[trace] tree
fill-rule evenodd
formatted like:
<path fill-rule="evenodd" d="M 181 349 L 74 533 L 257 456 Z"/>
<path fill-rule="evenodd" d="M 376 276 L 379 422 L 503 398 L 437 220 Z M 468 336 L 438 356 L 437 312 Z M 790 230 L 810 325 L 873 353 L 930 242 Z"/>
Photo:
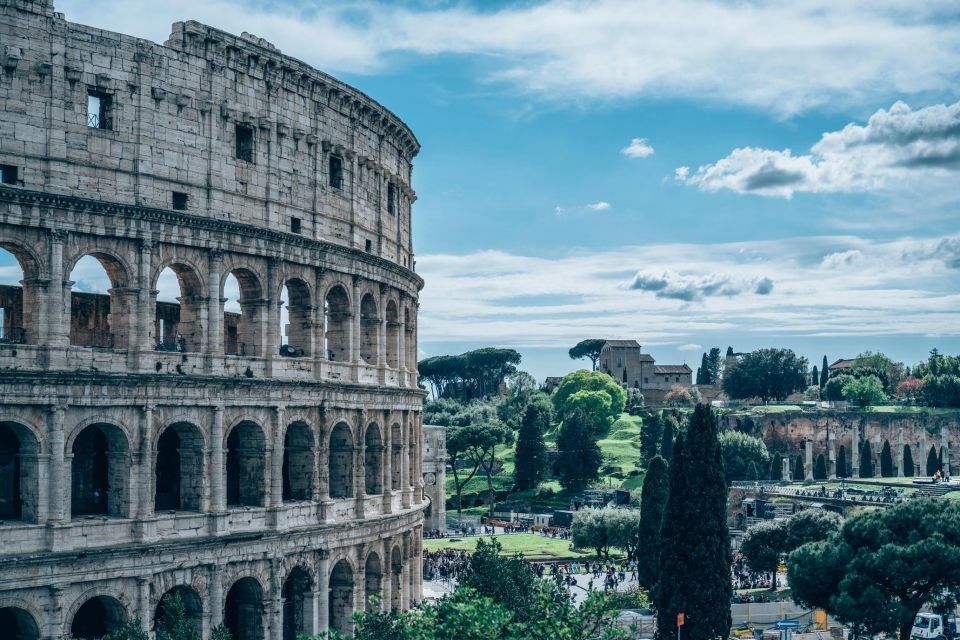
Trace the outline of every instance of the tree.
<path fill-rule="evenodd" d="M 941 407 L 960 407 L 960 376 L 949 374 L 940 374 L 924 376 L 921 397 L 928 406 Z"/>
<path fill-rule="evenodd" d="M 823 455 L 819 455 L 816 459 L 814 466 L 813 475 L 815 480 L 826 480 L 828 476 L 826 461 Z"/>
<path fill-rule="evenodd" d="M 913 620 L 924 605 L 933 604 L 945 592 L 956 591 L 960 586 L 960 503 L 933 499 L 922 499 L 905 502 L 885 509 L 863 512 L 849 519 L 838 533 L 828 540 L 804 545 L 788 557 L 788 576 L 794 599 L 805 606 L 824 608 L 835 617 L 872 635 L 882 633 L 899 634 L 900 640 L 909 640 Z"/>
<path fill-rule="evenodd" d="M 602 372 L 581 370 L 565 375 L 553 395 L 552 399 L 558 416 L 562 419 L 576 408 L 586 409 L 590 411 L 599 411 L 598 407 L 604 407 L 603 414 L 593 414 L 598 427 L 605 424 L 622 413 L 626 402 L 626 391 L 608 375 Z M 602 394 L 609 398 L 609 404 L 590 392 Z"/>
<path fill-rule="evenodd" d="M 874 372 L 883 384 L 883 391 L 889 395 L 893 393 L 899 383 L 905 376 L 905 368 L 903 363 L 895 362 L 883 353 L 867 351 L 857 356 L 851 366 L 857 377 L 861 377 L 856 372 L 860 370 L 868 370 Z"/>
<path fill-rule="evenodd" d="M 586 357 L 592 362 L 592 370 L 596 371 L 600 353 L 607 340 L 602 339 L 587 339 L 581 341 L 567 352 L 570 358 L 575 360 Z"/>
<path fill-rule="evenodd" d="M 609 521 L 612 509 L 584 508 L 575 512 L 571 525 L 571 531 L 572 541 L 575 548 L 593 548 L 598 558 L 609 558 L 609 552 L 612 542 L 611 529 Z"/>
<path fill-rule="evenodd" d="M 806 479 L 805 468 L 804 460 L 802 455 L 798 455 L 795 460 L 793 471 L 793 481 L 802 481 Z"/>
<path fill-rule="evenodd" d="M 549 401 L 549 397 L 543 392 L 539 390 L 535 378 L 525 371 L 518 371 L 511 374 L 506 381 L 507 391 L 506 395 L 497 407 L 497 413 L 499 420 L 515 429 L 518 428 L 524 414 L 526 406 L 536 397 L 541 397 Z"/>
<path fill-rule="evenodd" d="M 547 462 L 547 449 L 544 440 L 544 433 L 549 429 L 552 422 L 552 404 L 544 397 L 538 397 L 535 401 L 531 401 L 525 408 L 518 433 L 515 457 L 514 484 L 517 490 L 522 491 L 536 488 L 545 475 Z"/>
<path fill-rule="evenodd" d="M 708 368 L 707 353 L 703 352 L 701 360 L 701 363 L 697 370 L 695 384 L 700 385 L 708 384 L 709 375 Z"/>
<path fill-rule="evenodd" d="M 687 389 L 680 385 L 673 385 L 669 391 L 664 395 L 664 403 L 669 406 L 689 406 L 693 404 L 694 400 L 691 394 Z"/>
<path fill-rule="evenodd" d="M 899 382 L 896 388 L 896 396 L 911 403 L 915 402 L 921 395 L 924 384 L 923 380 L 913 377 L 909 377 Z"/>
<path fill-rule="evenodd" d="M 765 402 L 771 400 L 783 400 L 790 394 L 805 388 L 807 365 L 806 359 L 798 356 L 790 349 L 761 349 L 743 355 L 725 372 L 723 380 L 723 389 L 730 397 L 743 399 L 758 397 Z"/>
<path fill-rule="evenodd" d="M 706 356 L 706 369 L 704 375 L 705 384 L 716 385 L 720 382 L 723 363 L 719 348 L 713 347 Z"/>
<path fill-rule="evenodd" d="M 514 433 L 509 428 L 498 425 L 484 425 L 482 426 L 466 427 L 473 430 L 474 435 L 468 442 L 467 454 L 473 462 L 485 476 L 487 483 L 487 500 L 489 516 L 493 517 L 494 509 L 495 495 L 493 487 L 492 478 L 497 466 L 496 447 L 513 445 Z"/>
<path fill-rule="evenodd" d="M 849 477 L 849 472 L 847 464 L 847 459 L 845 447 L 841 447 L 838 453 L 836 463 L 836 475 L 840 478 L 845 478 Z"/>
<path fill-rule="evenodd" d="M 500 385 L 506 377 L 517 371 L 517 366 L 521 360 L 521 355 L 513 349 L 483 348 L 453 356 L 449 355 L 435 356 L 418 362 L 418 370 L 420 377 L 430 383 L 435 397 L 455 397 L 467 399 L 484 396 L 499 392 Z"/>
<path fill-rule="evenodd" d="M 905 445 L 904 449 L 903 460 L 904 469 L 903 472 L 904 476 L 909 477 L 914 476 L 916 472 L 915 465 L 912 454 L 912 450 L 909 445 Z"/>
<path fill-rule="evenodd" d="M 933 477 L 938 471 L 942 471 L 942 467 L 940 463 L 940 459 L 937 454 L 935 446 L 931 446 L 927 457 L 926 468 L 926 475 Z"/>
<path fill-rule="evenodd" d="M 880 379 L 873 375 L 866 376 L 852 379 L 846 382 L 842 388 L 842 394 L 847 401 L 855 404 L 861 408 L 880 402 L 886 401 L 887 397 L 883 388 L 883 384 Z"/>
<path fill-rule="evenodd" d="M 747 564 L 752 571 L 761 572 L 775 572 L 779 564 L 780 557 L 784 550 L 785 531 L 784 520 L 768 520 L 750 526 L 744 534 L 740 546 L 740 550 L 744 557 Z"/>
<path fill-rule="evenodd" d="M 769 472 L 769 478 L 773 481 L 779 481 L 783 480 L 783 457 L 779 454 L 775 454 L 771 456 Z"/>
<path fill-rule="evenodd" d="M 859 471 L 859 477 L 864 478 L 871 478 L 875 476 L 872 454 L 872 449 L 869 441 L 865 440 L 861 448 Z"/>
<path fill-rule="evenodd" d="M 821 388 L 824 388 L 827 383 L 829 376 L 829 367 L 827 357 L 828 356 L 824 355 L 820 372 L 820 377 L 819 384 Z"/>
<path fill-rule="evenodd" d="M 637 563 L 638 582 L 643 588 L 652 589 L 657 579 L 657 567 L 660 551 L 660 535 L 663 518 L 669 494 L 669 472 L 667 463 L 660 455 L 653 457 L 648 465 L 641 492 L 640 517 L 638 536 L 640 547 L 645 551 L 638 554 Z"/>
<path fill-rule="evenodd" d="M 484 596 L 514 612 L 519 621 L 529 621 L 533 613 L 537 579 L 530 565 L 519 555 L 507 556 L 502 553 L 502 546 L 496 538 L 490 537 L 489 542 L 482 538 L 477 539 L 475 551 L 471 555 L 467 565 L 458 577 L 458 585 L 475 590 L 480 596 Z"/>
<path fill-rule="evenodd" d="M 667 462 L 671 461 L 673 456 L 674 442 L 677 431 L 679 426 L 675 417 L 669 415 L 662 419 L 663 427 L 662 443 L 660 449 L 660 454 Z"/>
<path fill-rule="evenodd" d="M 162 599 L 162 615 L 156 619 L 156 640 L 200 640 L 200 635 L 197 631 L 195 624 L 187 616 L 185 606 L 178 592 L 165 594 Z"/>
<path fill-rule="evenodd" d="M 716 417 L 710 407 L 701 404 L 696 406 L 684 435 L 677 440 L 670 468 L 669 495 L 662 525 L 657 585 L 654 598 L 657 610 L 659 637 L 665 640 L 676 639 L 675 617 L 682 612 L 687 616 L 683 633 L 685 638 L 727 638 L 731 624 L 730 598 L 732 593 L 730 575 L 732 557 L 726 520 L 727 488 L 723 473 Z"/>
<path fill-rule="evenodd" d="M 788 553 L 807 543 L 828 539 L 839 531 L 843 525 L 843 519 L 839 514 L 819 509 L 807 509 L 789 517 L 785 521 L 784 546 L 784 552 Z"/>
<path fill-rule="evenodd" d="M 233 640 L 232 634 L 228 628 L 222 623 L 212 629 L 211 633 L 210 640 Z"/>
<path fill-rule="evenodd" d="M 450 468 L 454 483 L 458 519 L 462 518 L 462 493 L 463 489 L 475 475 L 479 468 L 479 463 L 470 457 L 469 452 L 477 437 L 477 426 L 466 426 L 452 429 L 448 431 L 446 440 L 447 462 Z M 473 466 L 466 476 L 462 478 L 460 466 L 467 464 Z"/>
<path fill-rule="evenodd" d="M 644 404 L 644 397 L 641 391 L 637 388 L 629 388 L 627 391 L 627 399 L 625 405 L 625 411 L 631 415 L 636 416 L 642 412 Z"/>
<path fill-rule="evenodd" d="M 843 387 L 849 382 L 855 380 L 852 376 L 845 374 L 838 374 L 826 381 L 822 391 L 822 397 L 831 401 L 840 401 L 844 400 L 843 391 Z"/>
<path fill-rule="evenodd" d="M 885 441 L 881 450 L 880 463 L 881 476 L 886 478 L 893 477 L 896 475 L 891 449 L 889 441 Z"/>
<path fill-rule="evenodd" d="M 812 369 L 811 376 L 811 381 L 810 385 L 815 386 L 819 388 L 819 380 L 820 378 L 818 368 L 815 364 Z"/>
<path fill-rule="evenodd" d="M 764 443 L 761 439 L 736 431 L 728 431 L 720 434 L 719 439 L 722 455 L 726 482 L 747 480 L 748 467 L 752 464 L 755 469 L 754 474 L 758 468 L 766 468 L 769 460 L 769 453 Z"/>
<path fill-rule="evenodd" d="M 591 482 L 599 478 L 599 468 L 602 461 L 602 456 L 595 438 L 596 428 L 592 422 L 592 418 L 579 409 L 565 417 L 558 434 L 557 443 L 558 454 L 556 464 L 561 484 L 566 489 L 572 491 L 582 490 Z"/>
<path fill-rule="evenodd" d="M 663 423 L 659 411 L 655 411 L 643 416 L 640 438 L 640 460 L 641 466 L 648 467 L 653 458 L 658 455 L 663 429 Z"/>

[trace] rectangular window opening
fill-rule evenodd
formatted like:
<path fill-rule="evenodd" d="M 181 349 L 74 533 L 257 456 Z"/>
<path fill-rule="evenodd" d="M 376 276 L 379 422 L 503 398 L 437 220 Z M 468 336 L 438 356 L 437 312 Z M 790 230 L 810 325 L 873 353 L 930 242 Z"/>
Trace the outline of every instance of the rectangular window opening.
<path fill-rule="evenodd" d="M 342 157 L 331 155 L 329 161 L 329 178 L 330 186 L 338 189 L 342 188 L 343 182 L 343 162 Z"/>
<path fill-rule="evenodd" d="M 172 209 L 177 210 L 187 210 L 188 206 L 188 201 L 189 197 L 186 193 L 174 191 L 172 194 Z"/>
<path fill-rule="evenodd" d="M 387 193 L 387 207 L 388 213 L 392 214 L 396 214 L 396 186 L 389 183 Z"/>
<path fill-rule="evenodd" d="M 251 126 L 237 124 L 235 128 L 236 147 L 235 152 L 235 157 L 240 160 L 253 163 L 254 159 L 254 132 Z"/>
<path fill-rule="evenodd" d="M 87 123 L 89 128 L 102 129 L 112 129 L 112 95 L 96 90 L 88 89 L 87 114 Z"/>
<path fill-rule="evenodd" d="M 296 217 L 291 217 L 290 226 L 291 232 L 297 234 L 301 233 L 301 219 Z"/>
<path fill-rule="evenodd" d="M 365 248 L 367 252 L 371 252 L 372 250 L 372 241 L 368 239 L 365 242 Z"/>
<path fill-rule="evenodd" d="M 19 178 L 18 171 L 18 167 L 12 165 L 0 164 L 0 181 L 4 184 L 17 184 Z"/>

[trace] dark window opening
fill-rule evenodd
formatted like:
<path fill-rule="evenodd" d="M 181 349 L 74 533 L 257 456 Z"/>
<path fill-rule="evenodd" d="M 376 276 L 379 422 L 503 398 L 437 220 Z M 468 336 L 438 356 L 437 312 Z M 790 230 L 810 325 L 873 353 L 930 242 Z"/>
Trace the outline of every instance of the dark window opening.
<path fill-rule="evenodd" d="M 12 165 L 0 164 L 0 181 L 4 184 L 16 184 L 18 180 L 18 168 Z"/>
<path fill-rule="evenodd" d="M 365 249 L 367 252 L 371 252 L 372 248 L 372 244 L 371 240 L 367 239 L 365 242 Z"/>
<path fill-rule="evenodd" d="M 396 186 L 389 183 L 387 193 L 387 207 L 388 213 L 392 214 L 396 213 Z"/>
<path fill-rule="evenodd" d="M 235 129 L 236 143 L 235 156 L 237 159 L 252 163 L 254 160 L 254 132 L 252 127 L 245 125 L 236 125 Z"/>
<path fill-rule="evenodd" d="M 343 182 L 343 161 L 341 157 L 337 156 L 330 156 L 329 169 L 329 176 L 330 186 L 338 189 L 342 188 Z"/>
<path fill-rule="evenodd" d="M 172 194 L 172 208 L 175 210 L 186 210 L 188 205 L 188 194 L 181 192 L 177 192 L 175 190 Z"/>
<path fill-rule="evenodd" d="M 88 91 L 87 114 L 87 123 L 89 128 L 104 129 L 112 129 L 112 95 L 91 89 Z"/>
<path fill-rule="evenodd" d="M 296 217 L 291 217 L 291 223 L 290 225 L 292 233 L 297 233 L 297 234 L 301 233 L 301 219 Z"/>

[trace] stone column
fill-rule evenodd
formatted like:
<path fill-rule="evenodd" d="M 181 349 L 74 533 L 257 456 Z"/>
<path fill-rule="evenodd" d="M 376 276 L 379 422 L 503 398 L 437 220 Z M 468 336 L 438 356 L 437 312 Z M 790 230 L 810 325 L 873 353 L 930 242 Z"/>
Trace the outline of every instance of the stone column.
<path fill-rule="evenodd" d="M 49 249 L 50 278 L 47 288 L 48 297 L 45 312 L 47 317 L 46 328 L 46 335 L 41 338 L 49 347 L 65 347 L 69 345 L 69 328 L 68 324 L 70 300 L 68 296 L 72 283 L 67 285 L 69 274 L 63 274 L 63 249 L 68 236 L 67 231 L 57 230 L 51 230 L 48 236 Z"/>
<path fill-rule="evenodd" d="M 224 608 L 224 600 L 223 585 L 221 578 L 223 567 L 214 564 L 209 565 L 209 573 L 208 577 L 209 583 L 209 627 L 212 629 L 223 622 Z"/>
<path fill-rule="evenodd" d="M 804 477 L 805 482 L 813 482 L 813 440 L 808 440 L 804 442 Z"/>
<path fill-rule="evenodd" d="M 392 512 L 392 477 L 393 479 L 392 466 L 393 451 L 392 444 L 392 428 L 390 422 L 389 417 L 385 417 L 384 422 L 383 450 L 381 467 L 383 472 L 382 476 L 383 498 L 383 513 L 387 514 Z"/>
<path fill-rule="evenodd" d="M 271 489 L 269 506 L 274 507 L 281 506 L 283 501 L 282 496 L 283 478 L 282 469 L 284 446 L 284 420 L 285 408 L 281 406 L 276 406 L 273 411 L 271 428 L 272 440 L 271 473 Z"/>
<path fill-rule="evenodd" d="M 153 244 L 148 241 L 144 240 L 139 243 L 139 261 L 138 265 L 139 273 L 139 292 L 135 313 L 137 317 L 133 331 L 135 338 L 131 339 L 131 350 L 138 349 L 148 352 L 152 351 L 154 346 L 151 334 L 151 327 L 153 323 L 155 312 L 155 299 L 151 295 L 153 288 L 153 284 L 151 280 Z"/>
<path fill-rule="evenodd" d="M 48 602 L 49 612 L 49 618 L 48 627 L 50 631 L 49 635 L 41 636 L 46 640 L 57 640 L 70 633 L 70 629 L 65 627 L 64 612 L 64 602 L 63 587 L 58 585 L 49 586 Z M 37 621 L 41 631 L 43 628 L 42 621 Z"/>
<path fill-rule="evenodd" d="M 366 590 L 365 567 L 363 547 L 359 547 L 358 552 L 357 571 L 354 577 L 354 603 L 353 608 L 355 612 L 360 611 L 365 611 L 366 607 Z"/>
<path fill-rule="evenodd" d="M 137 609 L 143 631 L 149 634 L 151 629 L 153 618 L 152 612 L 150 608 L 150 577 L 140 577 L 137 579 L 138 595 Z"/>
<path fill-rule="evenodd" d="M 896 453 L 896 461 L 897 477 L 904 478 L 904 439 L 903 430 L 901 427 L 898 431 Z"/>
<path fill-rule="evenodd" d="M 916 476 L 921 477 L 928 475 L 926 472 L 927 466 L 926 468 L 927 457 L 929 453 L 928 446 L 926 429 L 920 429 L 920 439 L 918 443 L 918 446 L 920 450 L 915 457 L 915 463 L 917 466 Z"/>
<path fill-rule="evenodd" d="M 368 423 L 368 414 L 361 410 L 358 416 L 358 426 L 354 446 L 354 489 L 356 517 L 363 518 L 365 513 L 366 483 L 365 454 L 366 450 L 365 435 L 365 430 Z"/>
<path fill-rule="evenodd" d="M 224 458 L 224 407 L 214 405 L 212 418 L 210 450 L 211 506 L 213 512 L 218 513 L 226 510 L 226 502 Z"/>
<path fill-rule="evenodd" d="M 350 363 L 354 365 L 358 365 L 360 361 L 360 348 L 362 324 L 361 315 L 361 301 L 360 278 L 354 275 L 352 282 L 352 293 L 353 299 L 352 310 L 353 316 L 350 323 Z"/>
<path fill-rule="evenodd" d="M 945 426 L 941 426 L 941 452 L 943 463 L 942 475 L 948 476 L 952 476 L 951 469 L 950 458 L 949 435 L 948 428 Z"/>
<path fill-rule="evenodd" d="M 835 429 L 831 426 L 827 425 L 827 431 L 828 457 L 827 464 L 828 480 L 836 480 L 837 453 L 836 448 L 836 436 Z"/>
<path fill-rule="evenodd" d="M 282 567 L 279 559 L 275 559 L 271 564 L 271 582 L 270 605 L 268 613 L 269 623 L 269 638 L 272 640 L 283 640 L 283 611 L 282 588 Z"/>
<path fill-rule="evenodd" d="M 48 512 L 46 516 L 47 520 L 54 523 L 62 522 L 67 519 L 67 512 L 65 502 L 65 484 L 68 477 L 68 470 L 65 464 L 65 439 L 64 434 L 65 406 L 55 405 L 49 407 L 47 416 L 48 436 L 50 446 L 49 493 Z"/>
<path fill-rule="evenodd" d="M 315 589 L 310 592 L 310 613 L 309 617 L 305 617 L 306 632 L 311 635 L 317 635 L 321 634 L 320 621 L 320 604 L 325 596 L 319 589 Z"/>
<path fill-rule="evenodd" d="M 282 302 L 280 298 L 281 281 L 280 283 L 281 260 L 272 257 L 268 260 L 267 271 L 267 283 L 268 291 L 266 297 L 266 337 L 264 342 L 266 359 L 267 375 L 272 375 L 272 363 L 278 356 L 281 328 L 280 318 Z"/>
<path fill-rule="evenodd" d="M 852 428 L 851 439 L 851 468 L 849 474 L 849 478 L 859 478 L 859 472 L 860 447 L 859 438 L 859 426 L 855 426 Z"/>
<path fill-rule="evenodd" d="M 223 314 L 221 310 L 223 302 L 220 285 L 221 275 L 222 252 L 218 250 L 211 250 L 208 255 L 208 267 L 207 282 L 208 302 L 206 352 L 207 360 L 207 372 L 216 374 L 222 370 L 222 364 L 221 357 L 224 351 L 223 322 Z"/>
<path fill-rule="evenodd" d="M 139 489 L 136 513 L 141 517 L 152 517 L 154 513 L 154 497 L 152 489 L 153 483 L 153 405 L 148 404 L 141 407 L 141 412 L 139 424 L 140 428 L 140 449 L 137 462 L 137 473 Z"/>
<path fill-rule="evenodd" d="M 380 367 L 385 367 L 387 363 L 386 356 L 386 341 L 387 331 L 386 310 L 387 296 L 386 298 L 387 286 L 382 284 L 380 286 L 380 295 L 378 303 L 379 320 L 378 331 L 377 365 Z"/>
<path fill-rule="evenodd" d="M 406 337 L 407 327 L 403 310 L 402 303 L 399 312 L 400 316 L 399 319 L 400 325 L 398 333 L 398 366 L 401 371 L 407 370 Z M 403 299 L 401 298 L 401 303 Z"/>
<path fill-rule="evenodd" d="M 410 475 L 411 473 L 409 455 L 411 434 L 410 413 L 408 410 L 404 415 L 402 422 L 402 436 L 403 440 L 401 456 L 401 489 L 402 507 L 406 509 L 411 506 L 411 486 Z"/>
<path fill-rule="evenodd" d="M 317 600 L 316 612 L 317 624 L 315 628 L 315 633 L 319 634 L 327 631 L 329 627 L 329 560 L 325 552 L 322 551 L 317 563 L 317 587 L 314 593 Z"/>

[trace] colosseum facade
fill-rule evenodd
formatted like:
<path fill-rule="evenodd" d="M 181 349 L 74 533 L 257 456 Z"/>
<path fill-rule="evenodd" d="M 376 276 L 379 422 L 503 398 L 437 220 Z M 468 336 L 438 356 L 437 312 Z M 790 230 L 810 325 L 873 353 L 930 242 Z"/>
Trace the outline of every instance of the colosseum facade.
<path fill-rule="evenodd" d="M 420 146 L 399 118 L 367 96 L 246 33 L 238 37 L 195 22 L 176 23 L 165 45 L 64 21 L 50 0 L 0 0 L 0 246 L 15 257 L 24 275 L 19 286 L 3 287 L 0 302 L 0 635 L 17 640 L 96 637 L 135 617 L 152 631 L 166 594 L 178 592 L 204 639 L 223 622 L 238 640 L 284 640 L 333 628 L 349 634 L 351 612 L 372 606 L 368 596 L 381 594 L 380 607 L 402 610 L 420 599 L 423 510 L 422 397 L 416 374 L 418 295 L 423 283 L 412 269 L 410 165 Z M 82 259 L 101 266 L 111 285 L 104 294 L 84 292 L 70 276 Z M 158 302 L 158 281 L 169 269 L 180 289 L 176 302 Z M 237 309 L 227 309 L 225 286 L 231 275 L 239 290 Z"/>

